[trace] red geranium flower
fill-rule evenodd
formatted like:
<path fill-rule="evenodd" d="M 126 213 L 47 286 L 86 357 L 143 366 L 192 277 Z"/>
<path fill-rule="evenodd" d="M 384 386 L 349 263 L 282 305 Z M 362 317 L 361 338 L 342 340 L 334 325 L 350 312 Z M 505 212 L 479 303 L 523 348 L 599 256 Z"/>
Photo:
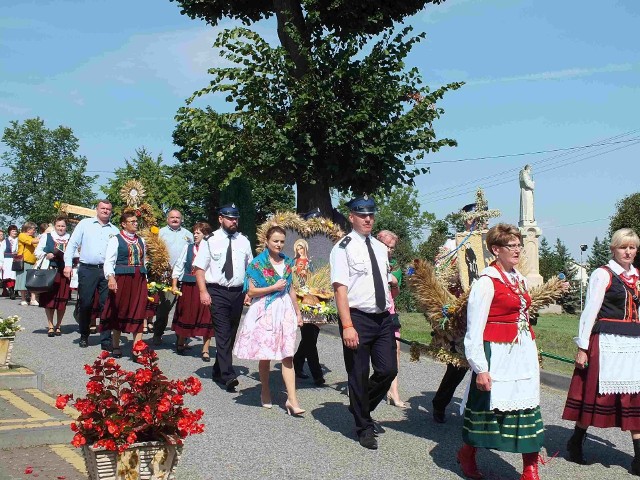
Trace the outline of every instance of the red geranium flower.
<path fill-rule="evenodd" d="M 113 359 L 102 353 L 91 366 L 85 365 L 84 370 L 91 377 L 87 383 L 87 397 L 73 400 L 72 406 L 81 413 L 70 427 L 74 434 L 72 444 L 77 447 L 88 444 L 98 448 L 122 452 L 135 442 L 171 438 L 175 443 L 181 443 L 180 437 L 202 432 L 204 427 L 199 421 L 204 413 L 200 410 L 192 412 L 183 406 L 185 394 L 195 395 L 202 389 L 201 381 L 194 377 L 190 377 L 184 380 L 168 380 L 158 366 L 158 355 L 143 342 L 136 342 L 133 350 L 139 354 L 145 365 L 134 371 L 125 370 Z M 56 401 L 56 407 L 63 409 L 74 396 L 61 394 Z"/>

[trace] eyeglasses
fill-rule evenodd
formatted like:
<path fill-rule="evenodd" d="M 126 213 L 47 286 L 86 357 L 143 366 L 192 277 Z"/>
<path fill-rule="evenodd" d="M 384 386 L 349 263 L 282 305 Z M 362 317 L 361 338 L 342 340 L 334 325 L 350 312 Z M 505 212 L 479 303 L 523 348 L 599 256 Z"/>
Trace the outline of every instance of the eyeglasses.
<path fill-rule="evenodd" d="M 128 220 L 130 221 L 126 221 L 125 223 L 134 224 L 138 224 L 138 221 L 136 220 L 132 220 L 134 221 Z"/>
<path fill-rule="evenodd" d="M 521 244 L 509 244 L 507 245 L 503 245 L 504 248 L 511 252 L 514 251 L 520 251 L 523 249 L 523 245 Z"/>
<path fill-rule="evenodd" d="M 395 251 L 395 245 L 394 247 L 387 245 L 386 246 L 389 251 Z"/>

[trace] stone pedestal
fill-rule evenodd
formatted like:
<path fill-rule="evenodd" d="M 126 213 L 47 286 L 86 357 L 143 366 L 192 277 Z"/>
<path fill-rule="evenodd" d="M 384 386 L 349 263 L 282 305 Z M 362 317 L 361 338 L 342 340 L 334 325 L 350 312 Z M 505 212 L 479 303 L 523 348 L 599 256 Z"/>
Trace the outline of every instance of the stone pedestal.
<path fill-rule="evenodd" d="M 528 282 L 529 288 L 532 288 L 543 284 L 545 282 L 539 272 L 539 238 L 541 234 L 541 229 L 534 223 L 525 222 L 519 221 L 519 229 L 521 233 L 524 247 L 524 255 L 527 261 L 526 276 Z"/>

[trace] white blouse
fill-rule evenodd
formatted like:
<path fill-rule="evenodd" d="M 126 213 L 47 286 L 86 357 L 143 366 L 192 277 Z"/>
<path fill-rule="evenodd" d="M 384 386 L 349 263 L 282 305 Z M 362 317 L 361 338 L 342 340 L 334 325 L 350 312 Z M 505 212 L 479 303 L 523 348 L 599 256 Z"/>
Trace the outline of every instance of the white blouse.
<path fill-rule="evenodd" d="M 573 338 L 579 348 L 586 350 L 588 349 L 591 332 L 597 316 L 602 306 L 605 294 L 611 280 L 611 275 L 603 268 L 597 268 L 591 275 L 589 280 L 584 309 L 581 315 L 578 330 L 578 336 Z M 615 260 L 610 260 L 607 266 L 614 272 L 619 275 L 632 276 L 638 276 L 638 270 L 633 266 L 626 272 Z"/>

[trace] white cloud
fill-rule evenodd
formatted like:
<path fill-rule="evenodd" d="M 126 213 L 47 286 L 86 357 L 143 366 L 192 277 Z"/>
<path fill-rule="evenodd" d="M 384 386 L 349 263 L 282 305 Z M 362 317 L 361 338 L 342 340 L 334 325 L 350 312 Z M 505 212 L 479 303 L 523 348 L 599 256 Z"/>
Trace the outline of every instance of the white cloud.
<path fill-rule="evenodd" d="M 3 111 L 12 115 L 16 115 L 21 116 L 25 115 L 30 112 L 30 108 L 21 107 L 5 103 L 0 103 L 0 111 Z"/>
<path fill-rule="evenodd" d="M 506 82 L 535 81 L 557 80 L 564 79 L 590 76 L 595 74 L 621 72 L 633 70 L 634 65 L 629 63 L 623 64 L 612 64 L 601 67 L 585 68 L 572 68 L 559 70 L 525 74 L 521 75 L 504 77 L 479 79 L 466 81 L 466 85 L 477 85 Z"/>

